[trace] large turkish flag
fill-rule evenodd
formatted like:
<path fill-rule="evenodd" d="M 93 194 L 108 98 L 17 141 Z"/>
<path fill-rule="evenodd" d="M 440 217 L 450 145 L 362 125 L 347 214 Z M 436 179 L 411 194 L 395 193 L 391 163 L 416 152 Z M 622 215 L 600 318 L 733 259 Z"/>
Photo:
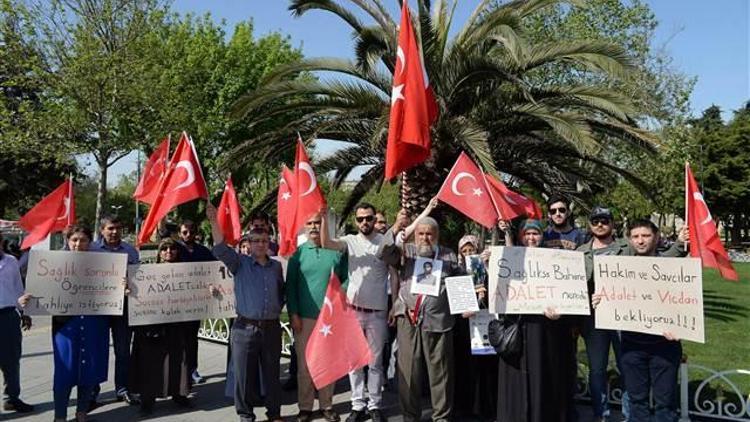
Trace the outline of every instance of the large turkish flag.
<path fill-rule="evenodd" d="M 134 193 L 133 198 L 141 202 L 152 205 L 158 193 L 159 184 L 165 175 L 169 160 L 169 137 L 166 137 L 151 155 L 145 164 L 141 178 Z"/>
<path fill-rule="evenodd" d="M 226 182 L 225 187 L 217 212 L 217 221 L 220 227 L 224 237 L 225 243 L 232 246 L 236 245 L 241 236 L 240 209 L 235 190 L 232 181 L 231 176 L 229 176 Z"/>
<path fill-rule="evenodd" d="M 296 249 L 297 243 L 297 232 L 295 231 L 296 221 L 296 188 L 293 186 L 297 183 L 293 172 L 284 165 L 282 168 L 277 196 L 277 225 L 279 232 L 279 255 L 286 256 L 293 254 Z"/>
<path fill-rule="evenodd" d="M 498 220 L 498 215 L 489 193 L 481 170 L 463 151 L 442 185 L 438 195 L 438 199 L 448 204 L 468 217 L 487 228 L 493 228 Z"/>
<path fill-rule="evenodd" d="M 75 223 L 76 219 L 75 214 L 75 204 L 72 179 L 68 179 L 57 188 L 41 200 L 18 221 L 19 226 L 28 232 L 21 245 L 21 249 L 25 249 L 30 247 L 47 237 L 50 234 L 63 230 L 69 225 Z"/>

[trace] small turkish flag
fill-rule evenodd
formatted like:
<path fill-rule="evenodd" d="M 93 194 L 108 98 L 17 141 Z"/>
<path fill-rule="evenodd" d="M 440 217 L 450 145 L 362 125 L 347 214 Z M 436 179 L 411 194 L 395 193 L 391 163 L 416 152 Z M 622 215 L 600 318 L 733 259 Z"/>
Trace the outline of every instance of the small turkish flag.
<path fill-rule="evenodd" d="M 332 272 L 327 288 L 325 298 L 312 333 L 309 338 L 304 352 L 310 375 L 316 388 L 320 389 L 336 381 L 351 372 L 367 365 L 371 359 L 371 352 L 354 310 L 346 304 L 346 296 L 342 289 L 341 284 L 336 274 Z"/>
<path fill-rule="evenodd" d="M 21 249 L 25 249 L 30 247 L 42 240 L 52 233 L 59 232 L 76 221 L 72 179 L 68 179 L 57 188 L 41 200 L 18 221 L 19 226 L 28 232 L 21 245 Z"/>
<path fill-rule="evenodd" d="M 184 131 L 170 162 L 165 176 L 157 189 L 157 195 L 148 213 L 138 237 L 138 246 L 148 242 L 159 221 L 175 206 L 197 199 L 208 199 L 206 184 L 194 145 Z"/>
<path fill-rule="evenodd" d="M 296 213 L 296 201 L 294 184 L 297 182 L 293 172 L 283 164 L 277 197 L 277 226 L 279 230 L 279 255 L 286 256 L 293 254 L 296 249 L 297 243 L 297 231 L 295 231 Z"/>
<path fill-rule="evenodd" d="M 468 217 L 487 228 L 493 228 L 498 220 L 498 215 L 488 191 L 482 172 L 479 168 L 463 151 L 446 179 L 437 196 L 439 200 L 448 204 Z"/>
<path fill-rule="evenodd" d="M 317 182 L 317 179 L 301 139 L 298 139 L 297 144 L 295 167 L 295 182 L 294 187 L 296 191 L 295 197 L 296 201 L 296 224 L 293 228 L 295 235 L 305 224 L 310 217 L 321 210 L 326 205 L 326 201 L 321 189 Z"/>
<path fill-rule="evenodd" d="M 240 209 L 235 190 L 230 176 L 226 182 L 225 187 L 217 212 L 217 221 L 223 234 L 225 243 L 231 246 L 236 245 L 241 236 Z"/>
<path fill-rule="evenodd" d="M 151 155 L 145 165 L 143 170 L 143 174 L 134 193 L 133 198 L 141 202 L 152 205 L 158 193 L 158 187 L 160 182 L 165 175 L 168 163 L 169 149 L 169 137 L 166 137 Z"/>
<path fill-rule="evenodd" d="M 510 190 L 504 183 L 488 174 L 484 174 L 490 194 L 498 210 L 499 217 L 504 220 L 511 220 L 519 216 L 524 215 L 528 218 L 533 219 L 542 219 L 542 214 L 541 207 L 533 200 L 519 193 Z"/>
<path fill-rule="evenodd" d="M 689 245 L 690 255 L 694 257 L 700 257 L 704 266 L 718 269 L 723 278 L 734 281 L 738 281 L 738 275 L 733 267 L 726 251 L 720 239 L 716 225 L 711 215 L 703 196 L 698 187 L 688 163 L 685 164 L 686 192 L 686 209 L 690 240 Z"/>
<path fill-rule="evenodd" d="M 402 10 L 396 60 L 391 97 L 391 105 L 385 167 L 385 179 L 392 179 L 402 172 L 425 161 L 429 157 L 431 145 L 430 136 L 430 126 L 437 119 L 438 107 L 422 61 L 422 54 L 413 28 L 407 0 L 402 3 Z"/>

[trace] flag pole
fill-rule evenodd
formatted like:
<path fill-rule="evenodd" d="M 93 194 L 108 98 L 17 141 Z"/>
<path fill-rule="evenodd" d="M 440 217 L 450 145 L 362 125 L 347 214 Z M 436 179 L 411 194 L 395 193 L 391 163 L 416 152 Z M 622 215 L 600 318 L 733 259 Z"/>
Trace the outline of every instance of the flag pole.
<path fill-rule="evenodd" d="M 689 222 L 689 198 L 688 177 L 689 163 L 690 162 L 686 161 L 684 171 L 684 187 L 685 191 L 684 200 L 685 211 L 684 215 L 685 219 L 685 225 L 687 225 L 689 230 L 690 225 Z M 689 241 L 685 241 L 685 252 L 689 251 Z"/>

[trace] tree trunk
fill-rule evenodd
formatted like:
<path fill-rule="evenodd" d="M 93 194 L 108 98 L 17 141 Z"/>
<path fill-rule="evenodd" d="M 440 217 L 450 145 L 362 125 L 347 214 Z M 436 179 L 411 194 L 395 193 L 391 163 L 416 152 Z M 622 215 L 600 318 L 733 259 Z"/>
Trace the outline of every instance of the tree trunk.
<path fill-rule="evenodd" d="M 108 166 L 106 157 L 102 159 L 97 159 L 97 163 L 100 177 L 98 182 L 97 189 L 96 209 L 95 218 L 93 229 L 96 241 L 100 239 L 99 225 L 104 214 L 104 210 L 103 208 L 106 201 L 107 191 L 107 172 Z"/>
<path fill-rule="evenodd" d="M 401 185 L 401 207 L 407 210 L 410 216 L 415 217 L 421 213 L 427 206 L 431 198 L 437 194 L 444 179 L 447 174 L 443 174 L 433 167 L 428 167 L 424 165 L 419 165 L 402 174 Z"/>

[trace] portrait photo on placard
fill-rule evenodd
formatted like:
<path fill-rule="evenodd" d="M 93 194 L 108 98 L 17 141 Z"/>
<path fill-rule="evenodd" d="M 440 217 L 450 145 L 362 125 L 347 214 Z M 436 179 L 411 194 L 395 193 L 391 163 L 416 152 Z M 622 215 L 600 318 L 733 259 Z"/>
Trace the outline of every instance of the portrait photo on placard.
<path fill-rule="evenodd" d="M 411 293 L 416 294 L 422 294 L 434 296 L 438 296 L 440 289 L 440 283 L 442 271 L 442 261 L 419 257 L 415 260 L 414 271 L 411 280 Z"/>

